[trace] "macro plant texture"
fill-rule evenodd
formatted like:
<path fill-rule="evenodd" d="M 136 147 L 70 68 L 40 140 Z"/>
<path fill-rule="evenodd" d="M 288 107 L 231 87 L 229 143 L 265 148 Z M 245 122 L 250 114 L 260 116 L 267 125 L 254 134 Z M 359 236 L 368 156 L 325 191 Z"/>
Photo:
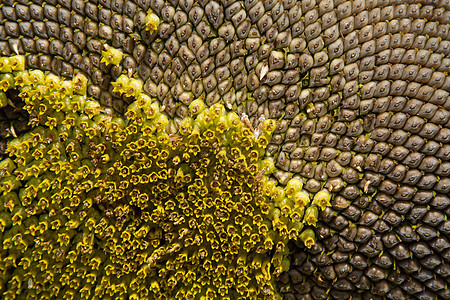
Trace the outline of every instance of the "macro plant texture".
<path fill-rule="evenodd" d="M 100 105 L 86 96 L 88 79 L 79 73 L 70 82 L 38 70 L 24 71 L 25 56 L 0 58 L 2 90 L 17 89 L 30 116 L 33 129 L 8 143 L 7 151 L 10 157 L 2 161 L 2 201 L 4 209 L 0 222 L 3 235 L 3 248 L 9 252 L 3 261 L 5 269 L 6 299 L 19 296 L 42 298 L 62 297 L 71 299 L 78 294 L 82 298 L 96 297 L 169 299 L 176 296 L 183 299 L 208 298 L 274 298 L 274 277 L 289 269 L 287 241 L 299 237 L 309 248 L 315 243 L 314 234 L 310 229 L 303 231 L 302 217 L 310 225 L 317 221 L 318 207 L 329 204 L 330 194 L 318 195 L 310 206 L 309 195 L 301 190 L 302 182 L 297 179 L 290 180 L 285 190 L 268 178 L 275 168 L 272 158 L 263 159 L 266 147 L 276 126 L 275 121 L 261 119 L 257 128 L 247 127 L 235 113 L 227 113 L 221 103 L 207 108 L 201 99 L 192 101 L 187 115 L 177 126 L 164 115 L 159 104 L 144 93 L 140 81 L 123 75 L 113 82 L 114 90 L 135 98 L 126 110 L 124 117 L 107 115 Z M 110 47 L 103 56 L 111 55 L 113 64 L 118 55 Z M 169 134 L 171 127 L 177 134 Z"/>
<path fill-rule="evenodd" d="M 450 299 L 450 219 L 450 94 L 450 1 L 422 0 L 242 0 L 0 0 L 0 298 L 8 299 Z"/>

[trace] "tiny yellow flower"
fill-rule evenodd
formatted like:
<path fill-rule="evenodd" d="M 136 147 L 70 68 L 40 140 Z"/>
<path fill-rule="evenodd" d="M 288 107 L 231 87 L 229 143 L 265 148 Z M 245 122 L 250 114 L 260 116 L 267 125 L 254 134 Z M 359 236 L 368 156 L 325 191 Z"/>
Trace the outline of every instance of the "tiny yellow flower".
<path fill-rule="evenodd" d="M 106 50 L 107 51 L 102 51 L 102 57 L 101 62 L 103 62 L 107 65 L 111 64 L 116 65 L 117 65 L 121 62 L 123 55 L 123 53 L 119 50 L 109 46 L 110 45 L 105 44 L 104 46 Z"/>
<path fill-rule="evenodd" d="M 315 194 L 313 201 L 313 204 L 317 205 L 321 210 L 323 210 L 327 207 L 331 207 L 330 201 L 331 199 L 331 195 L 328 191 L 324 190 L 321 190 Z"/>
<path fill-rule="evenodd" d="M 314 231 L 310 229 L 307 229 L 301 233 L 299 237 L 303 242 L 307 248 L 310 248 L 315 245 L 315 235 Z"/>
<path fill-rule="evenodd" d="M 157 30 L 160 23 L 160 19 L 159 18 L 156 14 L 150 13 L 146 15 L 146 30 L 150 31 L 151 34 Z"/>

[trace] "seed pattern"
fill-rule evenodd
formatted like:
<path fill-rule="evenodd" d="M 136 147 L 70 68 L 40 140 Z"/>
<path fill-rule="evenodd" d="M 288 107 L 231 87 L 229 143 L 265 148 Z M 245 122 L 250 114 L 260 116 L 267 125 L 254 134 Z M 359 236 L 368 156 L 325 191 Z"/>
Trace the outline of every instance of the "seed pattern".
<path fill-rule="evenodd" d="M 337 298 L 447 298 L 448 258 L 449 144 L 449 19 L 448 4 L 444 1 L 327 0 L 271 1 L 139 1 L 35 1 L 30 5 L 21 1 L 5 0 L 0 10 L 0 51 L 3 56 L 26 55 L 26 69 L 41 70 L 71 80 L 80 73 L 87 79 L 86 94 L 110 115 L 118 117 L 124 115 L 140 87 L 164 109 L 164 115 L 174 122 L 170 133 L 176 132 L 189 113 L 190 104 L 201 98 L 207 108 L 221 102 L 227 111 L 247 114 L 250 126 L 257 129 L 261 115 L 278 122 L 266 149 L 266 155 L 274 160 L 275 170 L 270 176 L 282 187 L 293 177 L 301 179 L 304 189 L 312 197 L 324 189 L 332 194 L 331 206 L 317 212 L 311 209 L 307 224 L 316 224 L 317 244 L 308 249 L 301 240 L 291 244 L 291 269 L 279 277 L 279 289 L 286 298 L 326 299 L 330 293 Z M 7 155 L 7 142 L 30 131 L 32 119 L 15 89 L 8 89 L 1 97 L 0 155 Z M 109 47 L 124 55 L 118 63 L 105 63 L 103 52 Z M 120 92 L 121 76 L 137 79 L 129 92 Z"/>
<path fill-rule="evenodd" d="M 315 232 L 308 226 L 316 226 L 319 211 L 330 206 L 331 194 L 325 190 L 312 195 L 303 190 L 303 182 L 297 178 L 290 179 L 285 188 L 269 177 L 275 170 L 273 158 L 264 156 L 266 147 L 276 126 L 276 121 L 262 118 L 254 129 L 246 114 L 240 119 L 236 113 L 226 111 L 222 103 L 207 107 L 201 98 L 190 102 L 186 116 L 177 125 L 163 113 L 164 109 L 142 90 L 142 81 L 122 75 L 113 83 L 113 93 L 124 94 L 133 99 L 123 116 L 115 116 L 87 95 L 88 79 L 80 72 L 71 81 L 37 70 L 25 70 L 25 56 L 0 57 L 2 68 L 0 85 L 3 91 L 17 90 L 31 119 L 32 130 L 9 141 L 6 151 L 10 157 L 0 161 L 1 172 L 2 208 L 0 227 L 3 237 L 2 280 L 7 284 L 2 293 L 7 299 L 22 295 L 28 298 L 74 297 L 77 292 L 81 298 L 101 298 L 105 297 L 167 299 L 174 297 L 193 299 L 197 297 L 230 299 L 243 298 L 273 299 L 278 293 L 275 287 L 275 279 L 289 268 L 288 239 L 300 240 L 308 249 L 316 244 Z M 117 49 L 110 48 L 102 54 L 107 63 L 118 65 L 122 56 Z"/>

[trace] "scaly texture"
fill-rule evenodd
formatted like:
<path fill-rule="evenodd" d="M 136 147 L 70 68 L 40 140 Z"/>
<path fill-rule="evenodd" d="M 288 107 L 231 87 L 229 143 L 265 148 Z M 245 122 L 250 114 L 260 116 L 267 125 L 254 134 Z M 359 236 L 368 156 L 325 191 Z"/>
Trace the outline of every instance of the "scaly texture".
<path fill-rule="evenodd" d="M 0 14 L 0 49 L 2 55 L 27 54 L 27 68 L 44 70 L 69 79 L 80 72 L 88 78 L 87 94 L 111 115 L 113 110 L 122 115 L 134 97 L 114 90 L 113 84 L 123 74 L 141 80 L 144 91 L 165 108 L 164 113 L 175 124 L 168 129 L 168 134 L 176 134 L 181 121 L 187 116 L 191 102 L 201 97 L 207 107 L 221 102 L 227 110 L 247 114 L 253 126 L 257 128 L 260 116 L 279 121 L 265 153 L 274 159 L 276 169 L 271 176 L 283 187 L 293 177 L 304 181 L 303 189 L 312 197 L 322 189 L 332 192 L 331 206 L 318 213 L 315 232 L 318 242 L 308 250 L 302 243 L 292 243 L 291 270 L 280 277 L 280 289 L 287 299 L 365 298 L 450 298 L 447 286 L 449 271 L 449 196 L 450 116 L 449 41 L 450 7 L 448 1 L 355 0 L 243 1 L 138 0 L 42 1 L 3 0 Z M 30 131 L 29 117 L 14 89 L 5 93 L 9 102 L 0 112 L 0 153 L 6 154 L 6 141 Z M 121 51 L 124 57 L 119 64 L 100 62 L 108 46 Z M 314 222 L 315 211 L 311 213 L 305 224 Z"/>
<path fill-rule="evenodd" d="M 10 157 L 0 161 L 0 177 L 1 201 L 0 230 L 3 234 L 2 271 L 3 295 L 7 300 L 18 297 L 43 299 L 55 297 L 72 298 L 79 294 L 81 298 L 131 298 L 169 299 L 174 298 L 273 299 L 278 295 L 274 280 L 289 267 L 287 243 L 289 239 L 300 240 L 310 249 L 315 243 L 315 235 L 311 228 L 303 230 L 304 224 L 316 226 L 319 211 L 329 206 L 331 195 L 326 191 L 319 192 L 313 198 L 302 189 L 302 181 L 293 177 L 284 188 L 268 177 L 275 170 L 273 158 L 264 158 L 266 147 L 276 126 L 276 121 L 261 118 L 257 128 L 253 128 L 246 116 L 240 119 L 236 113 L 226 111 L 223 105 L 215 104 L 208 108 L 200 98 L 189 104 L 189 113 L 179 124 L 174 135 L 167 132 L 176 125 L 162 113 L 165 109 L 142 91 L 142 81 L 122 75 L 113 83 L 114 91 L 135 99 L 127 108 L 125 117 L 110 115 L 94 100 L 86 96 L 88 79 L 80 73 L 70 81 L 64 81 L 52 74 L 45 74 L 40 70 L 25 70 L 25 56 L 0 57 L 0 88 L 5 92 L 16 90 L 30 116 L 31 131 L 9 141 L 6 151 Z M 119 64 L 122 56 L 117 49 L 110 48 L 102 54 L 109 63 Z"/>

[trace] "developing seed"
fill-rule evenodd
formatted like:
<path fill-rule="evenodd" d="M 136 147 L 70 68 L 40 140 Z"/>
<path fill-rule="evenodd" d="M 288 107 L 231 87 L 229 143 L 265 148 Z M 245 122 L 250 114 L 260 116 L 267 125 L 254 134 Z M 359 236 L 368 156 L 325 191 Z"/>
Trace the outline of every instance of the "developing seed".
<path fill-rule="evenodd" d="M 304 31 L 306 40 L 309 41 L 319 36 L 321 31 L 321 27 L 319 23 L 317 22 L 313 23 L 313 24 L 306 26 Z"/>
<path fill-rule="evenodd" d="M 284 8 L 282 4 L 279 2 L 277 2 L 273 7 L 271 10 L 272 18 L 275 22 L 282 16 L 284 12 Z M 264 7 L 263 9 L 265 9 Z"/>
<path fill-rule="evenodd" d="M 423 137 L 425 138 L 432 139 L 438 132 L 440 128 L 436 125 L 431 123 L 426 123 L 422 128 L 418 134 Z"/>
<path fill-rule="evenodd" d="M 198 5 L 194 5 L 192 9 L 189 12 L 189 18 L 192 23 L 196 26 L 200 23 L 202 19 L 204 14 L 204 10 L 199 6 Z"/>
<path fill-rule="evenodd" d="M 375 57 L 373 56 L 368 56 L 370 57 L 365 57 L 362 59 L 361 60 L 360 67 L 360 71 L 372 71 L 375 65 Z"/>
<path fill-rule="evenodd" d="M 221 7 L 217 2 L 213 1 L 210 1 L 205 7 L 205 12 L 208 19 L 215 29 L 217 29 L 222 25 L 224 16 L 223 7 Z"/>
<path fill-rule="evenodd" d="M 437 152 L 440 147 L 439 143 L 436 142 L 431 140 L 432 141 L 428 141 L 421 150 L 421 152 L 427 155 L 433 155 Z M 434 160 L 430 159 L 428 159 L 428 164 L 427 162 L 424 166 L 429 164 L 430 163 L 434 164 L 438 164 L 439 163 Z"/>

